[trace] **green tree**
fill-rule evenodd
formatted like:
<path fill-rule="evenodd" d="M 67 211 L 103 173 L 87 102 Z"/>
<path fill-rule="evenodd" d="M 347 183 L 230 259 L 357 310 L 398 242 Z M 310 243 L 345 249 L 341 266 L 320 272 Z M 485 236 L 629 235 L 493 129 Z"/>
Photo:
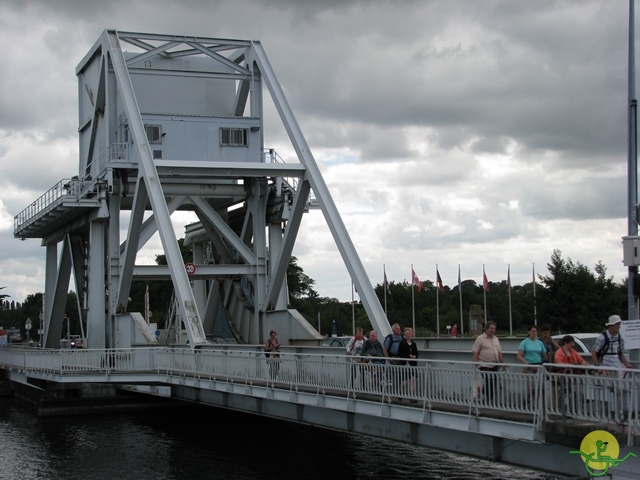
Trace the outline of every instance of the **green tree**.
<path fill-rule="evenodd" d="M 291 256 L 288 263 L 287 272 L 287 283 L 290 297 L 297 299 L 301 299 L 305 297 L 312 298 L 318 297 L 318 293 L 313 288 L 315 281 L 305 274 L 302 268 L 297 264 L 297 257 Z"/>
<path fill-rule="evenodd" d="M 614 283 L 612 277 L 607 277 L 604 265 L 599 261 L 595 268 L 597 277 L 586 266 L 579 262 L 574 262 L 569 258 L 564 261 L 560 250 L 555 249 L 551 257 L 551 262 L 547 264 L 549 275 L 543 275 L 539 277 L 545 288 L 540 291 L 539 322 L 551 324 L 552 329 L 572 332 L 588 332 L 600 330 L 604 324 L 607 317 L 614 313 L 620 313 L 626 298 L 622 291 L 621 285 Z"/>

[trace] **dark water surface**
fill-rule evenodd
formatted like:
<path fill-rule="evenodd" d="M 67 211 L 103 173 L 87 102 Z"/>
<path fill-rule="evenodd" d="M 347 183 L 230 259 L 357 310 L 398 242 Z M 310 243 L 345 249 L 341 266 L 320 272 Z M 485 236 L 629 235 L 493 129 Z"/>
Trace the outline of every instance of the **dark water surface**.
<path fill-rule="evenodd" d="M 44 479 L 49 480 L 126 480 L 273 479 L 282 478 L 373 479 L 377 480 L 398 479 L 546 479 L 544 474 L 502 465 L 495 463 L 403 444 L 337 432 L 225 410 L 194 406 L 187 409 L 139 414 L 112 414 L 55 418 L 39 418 L 7 397 L 0 400 L 0 480 Z"/>

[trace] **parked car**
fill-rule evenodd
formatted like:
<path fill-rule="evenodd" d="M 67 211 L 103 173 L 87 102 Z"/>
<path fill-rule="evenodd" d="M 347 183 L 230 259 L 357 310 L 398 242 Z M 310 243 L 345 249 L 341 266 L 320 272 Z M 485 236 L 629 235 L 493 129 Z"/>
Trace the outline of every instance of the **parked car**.
<path fill-rule="evenodd" d="M 328 337 L 322 342 L 321 346 L 330 347 L 338 347 L 345 348 L 352 337 L 350 336 L 343 336 L 339 337 Z"/>
<path fill-rule="evenodd" d="M 83 348 L 83 340 L 81 336 L 79 335 L 70 335 L 69 339 L 70 343 L 70 347 L 68 348 Z"/>
<path fill-rule="evenodd" d="M 213 335 L 207 335 L 206 338 L 207 342 L 211 344 L 229 344 L 228 340 L 221 336 Z"/>
<path fill-rule="evenodd" d="M 590 354 L 597 337 L 601 334 L 597 333 L 569 333 L 574 339 L 574 347 L 576 351 L 581 354 Z M 553 335 L 552 337 L 558 344 L 558 345 L 562 346 L 562 338 L 566 335 Z"/>

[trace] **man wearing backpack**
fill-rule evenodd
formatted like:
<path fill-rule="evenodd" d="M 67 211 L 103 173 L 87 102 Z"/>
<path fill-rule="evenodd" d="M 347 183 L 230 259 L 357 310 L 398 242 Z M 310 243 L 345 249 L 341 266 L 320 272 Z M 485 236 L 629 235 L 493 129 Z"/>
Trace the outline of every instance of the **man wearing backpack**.
<path fill-rule="evenodd" d="M 390 359 L 388 361 L 390 365 L 400 365 L 401 361 L 399 359 L 399 347 L 404 338 L 401 327 L 397 322 L 392 325 L 392 333 L 385 338 L 383 345 L 384 356 Z M 391 367 L 388 371 L 388 380 L 395 391 L 395 389 L 399 388 L 401 379 L 400 378 L 400 370 L 396 367 Z"/>
<path fill-rule="evenodd" d="M 595 366 L 613 367 L 618 370 L 602 371 L 608 376 L 620 379 L 624 379 L 624 374 L 623 367 L 632 368 L 631 364 L 625 357 L 623 352 L 624 348 L 624 342 L 619 332 L 622 321 L 618 315 L 610 316 L 606 325 L 607 329 L 602 332 L 595 341 L 591 354 Z M 625 418 L 628 414 L 628 391 L 621 385 L 621 389 L 615 389 L 614 397 L 609 399 L 612 413 L 618 418 Z"/>
<path fill-rule="evenodd" d="M 613 367 L 621 369 L 624 367 L 629 368 L 633 368 L 631 364 L 626 358 L 624 354 L 624 341 L 619 332 L 622 321 L 619 315 L 610 316 L 606 325 L 607 329 L 601 333 L 595 342 L 591 353 L 594 365 L 598 366 Z"/>
<path fill-rule="evenodd" d="M 399 346 L 404 338 L 401 332 L 402 332 L 401 327 L 397 322 L 392 325 L 392 333 L 387 336 L 384 341 L 383 348 L 384 346 L 384 356 L 390 358 L 396 358 L 399 356 L 398 353 Z M 397 363 L 392 361 L 391 363 Z"/>

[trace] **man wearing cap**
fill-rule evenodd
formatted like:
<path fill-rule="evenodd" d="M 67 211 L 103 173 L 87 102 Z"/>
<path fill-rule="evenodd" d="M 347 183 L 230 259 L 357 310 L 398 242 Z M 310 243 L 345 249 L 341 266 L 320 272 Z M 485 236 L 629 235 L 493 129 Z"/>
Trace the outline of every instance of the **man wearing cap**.
<path fill-rule="evenodd" d="M 601 333 L 595 342 L 591 353 L 595 366 L 613 367 L 622 369 L 623 367 L 632 368 L 631 364 L 626 358 L 624 354 L 624 341 L 619 333 L 620 327 L 622 323 L 620 316 L 616 315 L 610 316 L 606 325 L 607 329 Z"/>

